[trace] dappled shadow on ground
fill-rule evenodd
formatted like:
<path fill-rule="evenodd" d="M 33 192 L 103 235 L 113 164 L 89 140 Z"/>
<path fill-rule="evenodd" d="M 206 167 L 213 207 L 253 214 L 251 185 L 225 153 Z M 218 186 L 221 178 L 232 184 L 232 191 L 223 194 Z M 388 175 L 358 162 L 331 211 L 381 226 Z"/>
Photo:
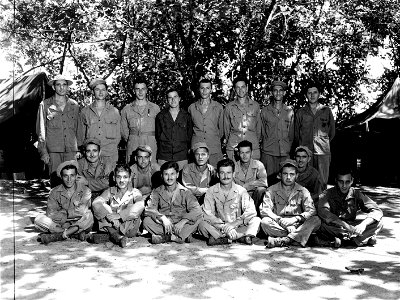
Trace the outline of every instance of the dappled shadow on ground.
<path fill-rule="evenodd" d="M 37 233 L 32 223 L 34 216 L 45 209 L 45 193 L 40 188 L 31 190 L 25 188 L 20 190 L 11 199 L 3 189 L 1 200 L 2 238 L 1 245 L 2 283 L 1 294 L 7 296 L 3 299 L 12 298 L 15 283 L 16 299 L 81 299 L 86 296 L 91 298 L 104 299 L 111 294 L 113 298 L 139 296 L 144 299 L 176 299 L 181 298 L 204 299 L 253 299 L 294 294 L 298 297 L 307 297 L 311 299 L 400 299 L 398 274 L 400 273 L 398 229 L 392 227 L 399 219 L 398 211 L 399 197 L 393 196 L 379 198 L 380 194 L 372 195 L 376 190 L 368 191 L 383 207 L 388 224 L 375 247 L 339 249 L 321 248 L 301 248 L 293 247 L 278 249 L 265 249 L 262 243 L 251 246 L 234 244 L 226 246 L 207 247 L 203 241 L 197 240 L 193 243 L 184 245 L 166 244 L 153 246 L 143 237 L 136 238 L 136 242 L 124 249 L 110 245 L 97 245 L 71 240 L 55 243 L 45 246 L 37 242 Z M 363 274 L 353 274 L 346 270 L 346 266 L 364 268 Z M 15 226 L 10 222 L 14 216 Z"/>

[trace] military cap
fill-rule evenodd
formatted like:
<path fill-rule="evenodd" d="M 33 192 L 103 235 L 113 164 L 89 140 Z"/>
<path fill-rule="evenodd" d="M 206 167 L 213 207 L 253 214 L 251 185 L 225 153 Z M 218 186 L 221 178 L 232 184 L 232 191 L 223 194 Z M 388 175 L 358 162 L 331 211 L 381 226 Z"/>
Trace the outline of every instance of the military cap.
<path fill-rule="evenodd" d="M 77 161 L 75 160 L 71 160 L 63 162 L 57 167 L 57 174 L 61 179 L 61 171 L 67 166 L 71 165 L 75 166 L 78 171 L 79 167 L 79 166 Z"/>
<path fill-rule="evenodd" d="M 60 81 L 64 80 L 66 81 L 68 86 L 73 84 L 73 81 L 68 78 L 64 75 L 63 74 L 59 74 L 57 75 L 53 78 L 53 79 L 48 82 L 49 87 L 50 86 L 53 86 L 56 81 Z"/>

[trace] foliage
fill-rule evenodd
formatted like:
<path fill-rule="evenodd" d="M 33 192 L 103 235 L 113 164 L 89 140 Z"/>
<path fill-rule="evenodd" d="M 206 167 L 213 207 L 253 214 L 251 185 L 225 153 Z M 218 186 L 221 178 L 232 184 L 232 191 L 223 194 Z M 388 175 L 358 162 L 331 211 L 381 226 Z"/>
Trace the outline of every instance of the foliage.
<path fill-rule="evenodd" d="M 82 102 L 88 97 L 87 85 L 93 77 L 112 78 L 111 100 L 119 109 L 132 99 L 132 84 L 136 76 L 145 76 L 149 83 L 151 100 L 163 106 L 165 97 L 164 92 L 171 85 L 178 85 L 186 107 L 196 98 L 198 80 L 205 76 L 214 79 L 215 95 L 223 103 L 232 99 L 230 89 L 233 78 L 238 74 L 244 74 L 249 78 L 252 97 L 264 105 L 268 102 L 270 81 L 281 78 L 289 83 L 290 91 L 287 102 L 297 108 L 306 103 L 302 89 L 309 80 L 316 80 L 324 86 L 324 95 L 326 103 L 336 108 L 337 120 L 344 120 L 353 114 L 356 105 L 366 101 L 360 90 L 361 84 L 376 85 L 384 90 L 397 76 L 400 65 L 400 9 L 392 5 L 392 0 L 339 1 L 319 0 L 315 1 L 263 0 L 246 1 L 242 0 L 138 0 L 134 1 L 102 0 L 73 1 L 51 0 L 25 0 L 16 2 L 14 14 L 12 2 L 3 1 L 3 18 L 0 22 L 3 35 L 1 46 L 10 49 L 8 58 L 16 61 L 21 58 L 26 58 L 26 65 L 45 68 L 50 76 L 62 72 L 72 63 L 75 67 L 76 88 L 73 95 Z M 369 78 L 366 62 L 368 57 L 380 55 L 379 49 L 389 50 L 394 71 L 388 71 L 375 82 Z M 17 72 L 22 73 L 27 71 L 21 67 Z"/>

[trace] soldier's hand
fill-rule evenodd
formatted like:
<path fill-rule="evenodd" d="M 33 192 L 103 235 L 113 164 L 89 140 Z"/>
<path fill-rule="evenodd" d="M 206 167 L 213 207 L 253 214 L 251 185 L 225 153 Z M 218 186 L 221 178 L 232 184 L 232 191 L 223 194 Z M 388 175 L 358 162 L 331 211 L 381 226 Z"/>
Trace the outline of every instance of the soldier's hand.
<path fill-rule="evenodd" d="M 358 236 L 362 235 L 362 234 L 365 230 L 366 229 L 366 225 L 365 225 L 362 223 L 359 224 L 354 227 L 354 234 Z"/>
<path fill-rule="evenodd" d="M 82 158 L 82 153 L 78 151 L 75 156 L 76 160 L 78 160 Z"/>
<path fill-rule="evenodd" d="M 288 218 L 281 218 L 279 222 L 279 223 L 282 227 L 287 228 L 289 226 L 294 225 L 297 221 L 296 217 L 292 217 Z"/>
<path fill-rule="evenodd" d="M 232 228 L 233 229 L 230 229 L 227 233 L 226 231 L 226 235 L 229 239 L 233 240 L 236 240 L 237 238 L 237 232 L 236 230 Z"/>
<path fill-rule="evenodd" d="M 120 215 L 117 213 L 109 213 L 111 214 L 107 214 L 106 219 L 110 222 L 112 222 L 114 220 L 118 220 L 120 219 Z"/>
<path fill-rule="evenodd" d="M 173 232 L 173 225 L 171 221 L 165 216 L 162 216 L 161 219 L 162 222 L 165 230 L 166 235 L 167 234 L 172 234 Z"/>
<path fill-rule="evenodd" d="M 174 233 L 177 235 L 179 235 L 184 226 L 187 222 L 187 220 L 186 219 L 182 219 L 182 220 L 174 225 Z"/>
<path fill-rule="evenodd" d="M 110 222 L 112 223 L 114 228 L 117 229 L 119 229 L 121 223 L 120 222 L 118 219 L 115 219 Z"/>
<path fill-rule="evenodd" d="M 49 154 L 44 154 L 41 159 L 42 159 L 42 160 L 45 164 L 49 164 L 50 158 Z"/>
<path fill-rule="evenodd" d="M 222 232 L 227 234 L 230 231 L 235 229 L 233 225 L 230 223 L 225 223 L 222 227 Z"/>

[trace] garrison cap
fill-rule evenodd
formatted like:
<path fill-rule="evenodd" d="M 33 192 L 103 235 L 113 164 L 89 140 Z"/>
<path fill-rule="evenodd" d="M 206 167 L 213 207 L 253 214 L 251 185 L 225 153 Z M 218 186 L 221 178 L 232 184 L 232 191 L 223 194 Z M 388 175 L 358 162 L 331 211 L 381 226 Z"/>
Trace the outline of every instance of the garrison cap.
<path fill-rule="evenodd" d="M 295 149 L 295 153 L 296 153 L 301 150 L 306 152 L 310 158 L 311 156 L 312 158 L 312 153 L 310 149 L 306 146 L 299 146 Z"/>
<path fill-rule="evenodd" d="M 61 171 L 67 166 L 71 165 L 75 166 L 78 171 L 79 167 L 79 166 L 77 161 L 75 160 L 71 160 L 63 162 L 57 167 L 57 174 L 61 179 Z"/>
<path fill-rule="evenodd" d="M 205 142 L 198 142 L 194 144 L 193 143 L 192 150 L 194 153 L 197 149 L 201 148 L 205 148 L 207 151 L 208 152 L 209 152 L 209 148 Z"/>
<path fill-rule="evenodd" d="M 296 168 L 297 170 L 298 166 L 298 165 L 296 161 L 291 159 L 287 159 L 283 161 L 280 164 L 280 170 L 284 169 L 282 168 L 286 166 L 291 166 Z"/>
<path fill-rule="evenodd" d="M 100 84 L 104 84 L 107 88 L 107 84 L 105 80 L 100 78 L 96 78 L 92 80 L 89 85 L 90 89 L 92 89 L 93 90 L 96 86 Z"/>
<path fill-rule="evenodd" d="M 152 150 L 150 146 L 148 145 L 139 145 L 135 151 L 135 153 L 136 155 L 138 151 L 148 152 L 151 156 L 152 152 Z"/>
<path fill-rule="evenodd" d="M 98 146 L 100 149 L 101 147 L 101 142 L 98 138 L 94 137 L 92 138 L 87 138 L 84 142 L 84 147 L 87 148 L 85 147 L 89 144 L 94 144 Z"/>

